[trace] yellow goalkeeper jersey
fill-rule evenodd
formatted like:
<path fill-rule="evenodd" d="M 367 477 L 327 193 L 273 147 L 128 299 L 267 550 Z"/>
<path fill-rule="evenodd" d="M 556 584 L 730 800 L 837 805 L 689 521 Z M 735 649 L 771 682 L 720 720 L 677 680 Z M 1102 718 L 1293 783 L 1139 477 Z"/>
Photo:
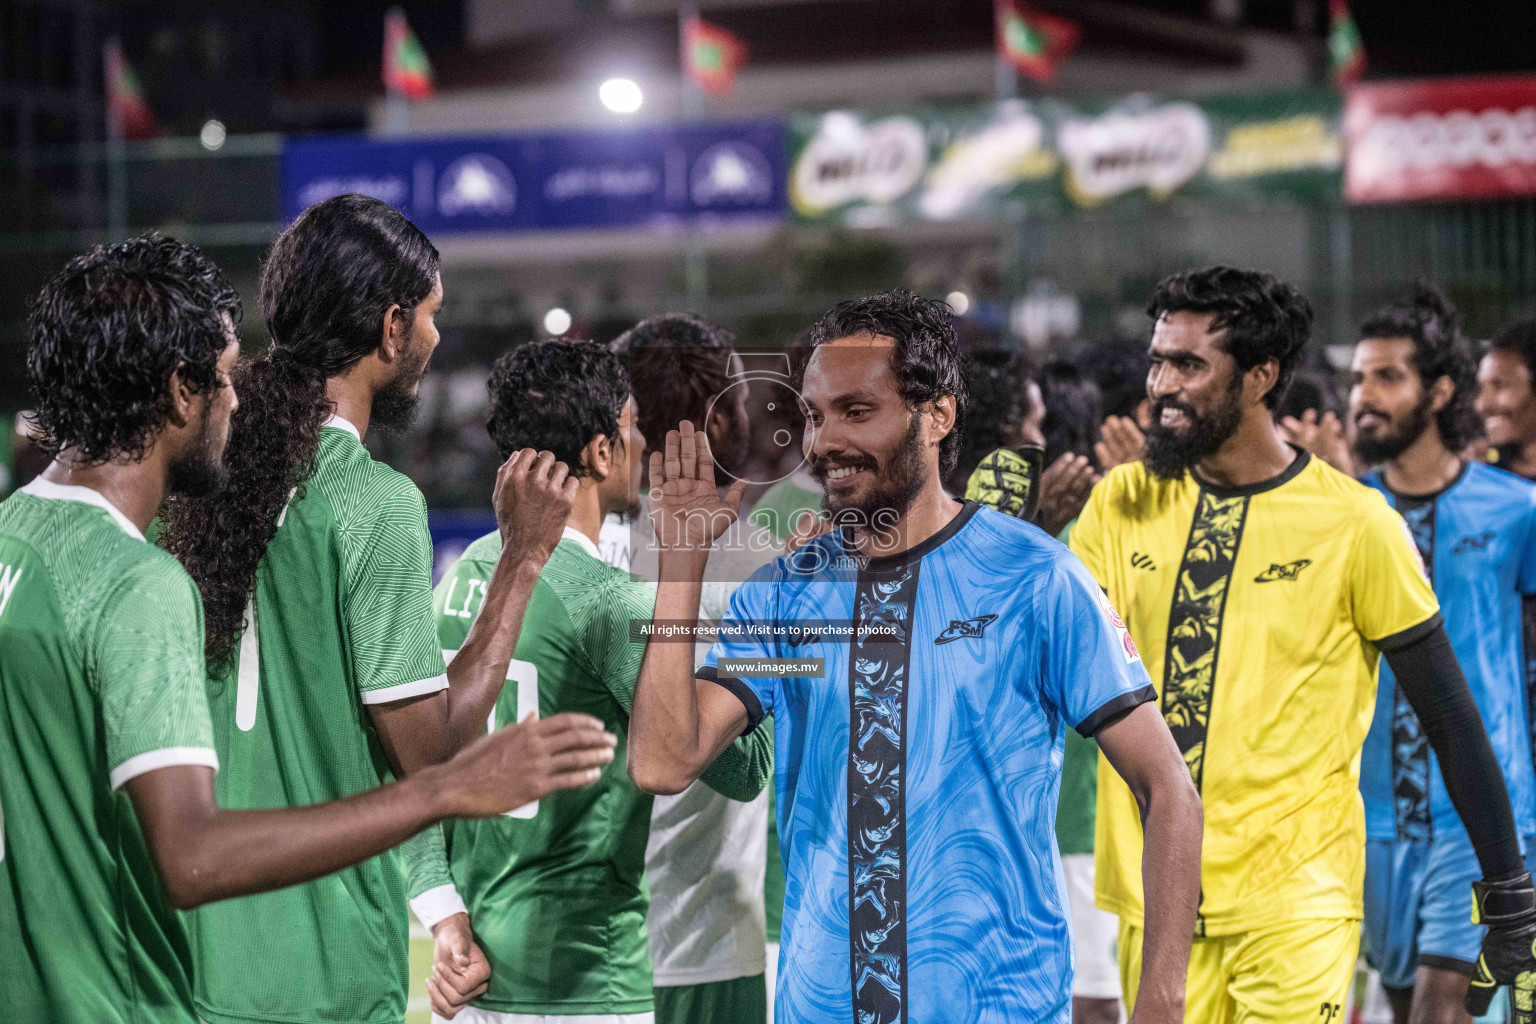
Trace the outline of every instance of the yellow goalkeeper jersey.
<path fill-rule="evenodd" d="M 1156 479 L 1139 462 L 1115 468 L 1095 489 L 1069 540 L 1122 615 L 1158 690 L 1161 708 L 1205 805 L 1198 935 L 1233 934 L 1287 919 L 1361 917 L 1365 838 L 1363 807 L 1358 785 L 1362 745 L 1372 719 L 1379 650 L 1429 632 L 1440 622 L 1438 605 L 1405 524 L 1380 494 L 1301 452 L 1278 478 L 1244 488 L 1218 488 L 1187 474 L 1178 482 Z M 1141 824 L 1136 801 L 1115 772 L 1100 771 L 1096 831 L 1096 897 L 1099 905 L 1140 926 L 1144 919 Z"/>

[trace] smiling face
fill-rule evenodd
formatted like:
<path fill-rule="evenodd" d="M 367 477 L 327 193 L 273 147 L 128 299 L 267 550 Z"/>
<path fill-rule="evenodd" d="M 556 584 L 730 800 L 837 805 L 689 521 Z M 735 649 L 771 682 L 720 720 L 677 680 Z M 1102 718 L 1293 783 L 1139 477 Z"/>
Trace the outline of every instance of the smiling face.
<path fill-rule="evenodd" d="M 1146 430 L 1145 464 L 1157 476 L 1175 480 L 1203 457 L 1214 454 L 1235 432 L 1242 418 L 1243 376 L 1234 357 L 1223 349 L 1220 332 L 1210 332 L 1214 313 L 1171 312 L 1157 319 L 1149 352 L 1152 363 L 1147 380 L 1150 420 Z"/>
<path fill-rule="evenodd" d="M 1475 408 L 1484 425 L 1489 443 L 1495 446 L 1529 446 L 1536 443 L 1536 392 L 1529 367 L 1517 352 L 1494 348 L 1484 356 L 1479 366 L 1477 377 L 1478 388 Z"/>
<path fill-rule="evenodd" d="M 803 450 L 813 476 L 823 484 L 825 510 L 860 527 L 891 523 L 905 513 L 924 486 L 938 475 L 938 442 L 926 413 L 910 410 L 900 394 L 890 364 L 896 342 L 888 338 L 856 335 L 817 346 L 806 367 L 801 394 L 808 412 Z"/>

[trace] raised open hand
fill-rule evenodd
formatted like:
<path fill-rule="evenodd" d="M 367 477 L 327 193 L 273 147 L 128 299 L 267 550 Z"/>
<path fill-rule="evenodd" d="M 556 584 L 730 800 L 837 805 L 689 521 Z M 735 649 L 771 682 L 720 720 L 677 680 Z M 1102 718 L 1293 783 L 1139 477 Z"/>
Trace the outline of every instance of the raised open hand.
<path fill-rule="evenodd" d="M 1145 444 L 1144 435 L 1134 419 L 1121 416 L 1109 416 L 1101 426 L 1101 440 L 1095 443 L 1095 455 L 1105 474 L 1115 466 L 1139 460 Z"/>
<path fill-rule="evenodd" d="M 1328 412 L 1319 417 L 1317 410 L 1309 409 L 1304 411 L 1301 417 L 1284 417 L 1279 424 L 1281 432 L 1287 441 L 1315 455 L 1342 472 L 1354 476 L 1356 472 L 1353 457 L 1343 424 L 1334 412 Z"/>
<path fill-rule="evenodd" d="M 678 430 L 668 431 L 663 451 L 649 454 L 650 513 L 658 545 L 662 551 L 689 552 L 705 556 L 714 542 L 738 518 L 746 481 L 736 480 L 728 489 L 723 500 L 718 494 L 712 457 L 706 433 L 696 430 L 690 421 L 681 421 Z"/>

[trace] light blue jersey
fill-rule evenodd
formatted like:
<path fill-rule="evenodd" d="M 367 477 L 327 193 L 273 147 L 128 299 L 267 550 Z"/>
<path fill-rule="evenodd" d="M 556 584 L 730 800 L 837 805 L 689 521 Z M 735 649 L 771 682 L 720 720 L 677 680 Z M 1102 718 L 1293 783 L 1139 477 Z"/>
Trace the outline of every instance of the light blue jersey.
<path fill-rule="evenodd" d="M 1445 626 L 1503 770 L 1517 826 L 1522 835 L 1536 834 L 1536 785 L 1532 765 L 1532 733 L 1523 656 L 1521 596 L 1536 593 L 1536 486 L 1510 473 L 1474 462 L 1446 489 L 1434 496 L 1413 497 L 1394 494 L 1374 472 L 1362 480 L 1382 492 L 1408 523 L 1443 611 Z M 1463 830 L 1417 717 L 1399 690 L 1389 666 L 1382 663 L 1374 721 L 1364 746 L 1361 779 L 1369 837 L 1404 841 L 1429 839 L 1447 830 Z"/>
<path fill-rule="evenodd" d="M 787 884 L 775 1016 L 781 1024 L 843 1020 L 864 1024 L 1069 1022 L 1072 972 L 1071 938 L 1054 828 L 1065 729 L 1088 734 L 1156 694 L 1119 617 L 1075 556 L 1035 527 L 967 501 L 959 515 L 935 536 L 899 556 L 852 558 L 835 532 L 773 562 L 739 588 L 701 672 L 741 697 L 753 726 L 766 714 L 774 717 L 778 827 Z M 824 658 L 824 671 L 814 678 L 776 678 L 720 669 L 722 659 Z"/>

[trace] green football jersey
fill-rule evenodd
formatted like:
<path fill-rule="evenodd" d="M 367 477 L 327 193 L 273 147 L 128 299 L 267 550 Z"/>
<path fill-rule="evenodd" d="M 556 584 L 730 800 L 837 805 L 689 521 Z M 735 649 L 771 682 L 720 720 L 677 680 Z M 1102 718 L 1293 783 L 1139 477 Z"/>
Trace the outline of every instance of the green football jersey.
<path fill-rule="evenodd" d="M 322 431 L 316 471 L 285 511 L 256 572 L 253 627 L 245 630 L 235 665 L 209 679 L 209 700 L 222 771 L 217 782 L 220 805 L 230 808 L 275 808 L 337 800 L 378 786 L 392 777 L 367 706 L 440 690 L 448 684 L 431 614 L 431 550 L 423 497 L 408 479 L 369 457 L 351 425 L 333 418 Z M 292 1024 L 398 1024 L 403 1020 L 408 986 L 408 926 L 405 877 L 398 852 L 391 851 L 324 878 L 283 890 L 211 904 L 191 914 L 198 1011 L 209 1024 L 246 1024 L 254 1020 Z"/>
<path fill-rule="evenodd" d="M 37 480 L 0 504 L 0 1001 L 5 1019 L 73 1024 L 193 1024 L 192 958 L 180 920 L 170 906 L 123 784 L 141 773 L 172 765 L 218 766 L 204 687 L 202 606 L 194 583 L 173 557 L 145 542 L 139 530 L 95 490 Z"/>
<path fill-rule="evenodd" d="M 645 644 L 631 641 L 630 622 L 652 618 L 655 586 L 603 563 L 592 540 L 568 527 L 536 583 L 527 607 L 509 676 L 493 714 L 492 728 L 513 722 L 535 709 L 518 697 L 536 695 L 540 717 L 571 711 L 597 716 L 619 739 L 614 759 L 594 785 L 551 795 L 506 817 L 482 821 L 455 821 L 447 828 L 450 864 L 480 944 L 491 965 L 490 989 L 474 1005 L 503 1013 L 573 1015 L 642 1013 L 653 1009 L 652 982 L 645 922 L 649 899 L 643 876 L 653 801 L 627 777 L 625 732 Z M 502 547 L 495 532 L 474 542 L 437 587 L 435 603 L 440 641 L 449 654 L 463 645 Z M 761 790 L 771 769 L 773 751 L 764 737 L 754 733 L 735 743 L 704 775 L 710 786 L 735 799 L 751 799 Z"/>

